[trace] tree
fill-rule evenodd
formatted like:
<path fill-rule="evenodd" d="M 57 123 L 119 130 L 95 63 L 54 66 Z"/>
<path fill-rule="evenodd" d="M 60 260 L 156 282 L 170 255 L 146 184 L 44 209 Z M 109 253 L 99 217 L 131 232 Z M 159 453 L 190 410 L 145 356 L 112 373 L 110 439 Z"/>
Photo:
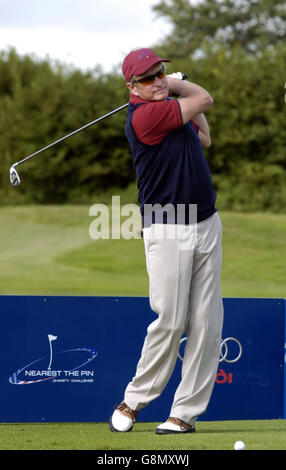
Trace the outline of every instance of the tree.
<path fill-rule="evenodd" d="M 204 43 L 211 44 L 216 43 L 230 47 L 238 43 L 249 53 L 255 53 L 267 47 L 285 43 L 286 37 L 286 7 L 285 0 L 203 0 L 198 3 L 187 0 L 163 0 L 152 8 L 161 17 L 165 17 L 173 26 L 171 33 L 164 39 L 161 45 L 161 50 L 173 57 L 189 57 L 198 51 Z"/>
<path fill-rule="evenodd" d="M 128 92 L 122 77 L 113 73 L 105 74 L 99 69 L 85 73 L 48 60 L 41 60 L 28 56 L 19 56 L 13 48 L 0 54 L 0 128 L 1 132 L 0 147 L 0 176 L 1 180 L 0 191 L 0 203 L 18 201 L 45 203 L 82 202 L 88 199 L 94 193 L 106 190 L 111 185 L 121 187 L 127 186 L 135 176 L 127 140 L 124 133 L 126 111 L 109 118 L 74 136 L 26 163 L 20 170 L 20 175 L 25 183 L 20 186 L 20 191 L 16 191 L 9 183 L 9 168 L 11 164 L 44 147 L 85 124 L 123 104 L 128 100 Z"/>

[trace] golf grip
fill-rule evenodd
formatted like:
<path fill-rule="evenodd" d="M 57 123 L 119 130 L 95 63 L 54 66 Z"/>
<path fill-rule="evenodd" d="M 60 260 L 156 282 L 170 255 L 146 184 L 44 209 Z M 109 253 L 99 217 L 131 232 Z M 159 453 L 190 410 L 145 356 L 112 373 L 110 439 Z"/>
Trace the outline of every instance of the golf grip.
<path fill-rule="evenodd" d="M 188 77 L 186 73 L 182 73 L 182 77 L 181 80 L 187 80 Z M 177 94 L 172 94 L 173 97 L 177 98 L 180 96 Z"/>

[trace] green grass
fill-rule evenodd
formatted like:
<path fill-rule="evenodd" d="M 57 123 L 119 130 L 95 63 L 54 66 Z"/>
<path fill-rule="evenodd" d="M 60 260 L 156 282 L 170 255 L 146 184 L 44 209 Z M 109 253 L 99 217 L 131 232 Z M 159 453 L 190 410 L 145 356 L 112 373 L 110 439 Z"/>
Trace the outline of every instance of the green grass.
<path fill-rule="evenodd" d="M 197 432 L 192 434 L 184 435 L 156 435 L 154 431 L 158 423 L 137 423 L 132 431 L 128 433 L 111 433 L 106 423 L 17 424 L 10 424 L 0 425 L 0 450 L 121 450 L 233 450 L 234 443 L 238 440 L 245 442 L 247 450 L 286 450 L 286 420 L 263 420 L 261 421 L 231 421 L 209 422 L 198 422 L 196 426 Z"/>
<path fill-rule="evenodd" d="M 108 239 L 92 240 L 89 235 L 89 227 L 94 217 L 89 217 L 89 206 L 42 206 L 4 207 L 0 209 L 0 261 L 1 265 L 0 280 L 0 294 L 45 295 L 107 295 L 148 296 L 148 282 L 145 265 L 145 257 L 142 239 Z M 286 275 L 286 246 L 285 242 L 286 230 L 286 215 L 254 213 L 236 213 L 222 212 L 221 216 L 224 230 L 223 243 L 224 262 L 222 273 L 222 293 L 224 297 L 286 297 L 285 279 Z"/>
<path fill-rule="evenodd" d="M 222 275 L 222 290 L 225 297 L 278 297 L 286 298 L 286 293 L 285 279 L 286 277 L 286 246 L 285 242 L 286 236 L 286 216 L 282 215 L 251 213 L 244 214 L 240 213 L 221 213 L 224 231 L 223 244 L 224 259 Z"/>

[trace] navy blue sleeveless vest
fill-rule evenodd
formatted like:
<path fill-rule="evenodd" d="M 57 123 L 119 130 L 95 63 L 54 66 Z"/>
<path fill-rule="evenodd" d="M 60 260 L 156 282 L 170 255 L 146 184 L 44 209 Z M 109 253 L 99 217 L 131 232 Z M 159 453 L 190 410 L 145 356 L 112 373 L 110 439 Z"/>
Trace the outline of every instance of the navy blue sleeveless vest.
<path fill-rule="evenodd" d="M 171 219 L 171 223 L 182 223 L 182 204 L 184 204 L 183 223 L 187 224 L 195 222 L 190 219 L 189 205 L 197 204 L 197 222 L 203 221 L 212 215 L 215 211 L 216 194 L 214 190 L 208 165 L 204 156 L 199 138 L 191 123 L 187 123 L 177 130 L 170 133 L 157 145 L 148 145 L 138 141 L 132 126 L 132 116 L 138 106 L 144 106 L 144 102 L 133 105 L 129 102 L 125 131 L 130 147 L 137 176 L 137 182 L 139 191 L 138 196 L 144 227 L 157 222 L 170 223 L 170 217 L 168 217 L 168 210 L 163 211 L 162 218 L 156 216 L 156 211 L 152 211 L 150 217 L 150 206 L 160 205 L 163 209 L 172 205 L 175 209 L 175 220 Z M 177 207 L 180 207 L 180 218 L 178 214 Z"/>

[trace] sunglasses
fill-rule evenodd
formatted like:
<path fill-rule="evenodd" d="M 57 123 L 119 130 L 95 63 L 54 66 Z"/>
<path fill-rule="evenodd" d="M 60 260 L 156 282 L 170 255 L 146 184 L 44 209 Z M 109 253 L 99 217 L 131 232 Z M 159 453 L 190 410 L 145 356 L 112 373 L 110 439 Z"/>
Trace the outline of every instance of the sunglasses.
<path fill-rule="evenodd" d="M 163 79 L 166 75 L 166 71 L 165 67 L 162 67 L 159 71 L 152 75 L 147 76 L 137 80 L 132 80 L 132 84 L 140 83 L 141 84 L 145 86 L 153 84 L 156 78 Z"/>

